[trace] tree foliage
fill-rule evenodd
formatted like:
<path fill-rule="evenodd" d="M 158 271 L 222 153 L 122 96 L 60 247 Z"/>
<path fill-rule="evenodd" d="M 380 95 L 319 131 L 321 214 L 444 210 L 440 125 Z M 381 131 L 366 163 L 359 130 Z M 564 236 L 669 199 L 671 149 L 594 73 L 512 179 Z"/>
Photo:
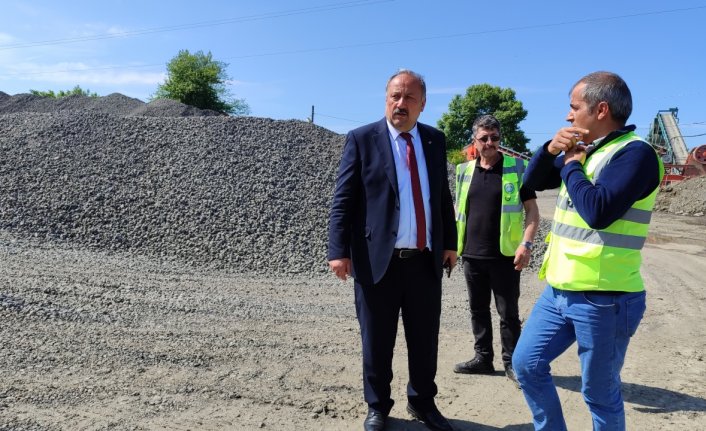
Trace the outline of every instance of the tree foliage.
<path fill-rule="evenodd" d="M 86 90 L 82 89 L 78 84 L 73 89 L 69 90 L 61 90 L 56 93 L 52 90 L 43 91 L 30 89 L 30 93 L 34 95 L 45 97 L 55 98 L 59 98 L 76 95 L 90 97 L 98 97 L 98 94 L 87 89 Z"/>
<path fill-rule="evenodd" d="M 167 65 L 167 77 L 164 83 L 159 86 L 152 99 L 166 98 L 176 100 L 182 103 L 204 109 L 209 109 L 224 113 L 239 115 L 248 114 L 250 110 L 248 104 L 242 99 L 233 98 L 226 85 L 229 78 L 226 72 L 227 63 L 214 60 L 210 52 L 204 54 L 201 50 L 193 54 L 186 50 L 181 50 Z"/>
<path fill-rule="evenodd" d="M 520 101 L 516 100 L 514 91 L 510 88 L 501 88 L 485 83 L 468 87 L 464 96 L 458 95 L 454 96 L 450 103 L 448 112 L 444 113 L 438 122 L 438 126 L 447 136 L 447 148 L 451 150 L 460 149 L 471 142 L 471 131 L 474 120 L 481 115 L 490 114 L 494 115 L 501 124 L 502 145 L 520 152 L 528 152 L 527 145 L 529 141 L 518 125 L 526 117 L 527 113 Z"/>
<path fill-rule="evenodd" d="M 447 161 L 453 165 L 457 165 L 467 161 L 467 157 L 465 152 L 461 149 L 448 149 L 447 152 Z"/>

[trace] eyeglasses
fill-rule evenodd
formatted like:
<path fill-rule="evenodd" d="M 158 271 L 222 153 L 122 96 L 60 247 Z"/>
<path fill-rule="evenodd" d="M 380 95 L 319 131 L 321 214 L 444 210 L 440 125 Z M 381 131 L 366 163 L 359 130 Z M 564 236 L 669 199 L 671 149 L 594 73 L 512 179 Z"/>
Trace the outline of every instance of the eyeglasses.
<path fill-rule="evenodd" d="M 492 142 L 499 142 L 501 138 L 499 135 L 495 135 L 489 136 L 491 135 L 486 135 L 486 136 L 475 138 L 476 139 L 484 143 L 487 143 L 489 138 Z"/>

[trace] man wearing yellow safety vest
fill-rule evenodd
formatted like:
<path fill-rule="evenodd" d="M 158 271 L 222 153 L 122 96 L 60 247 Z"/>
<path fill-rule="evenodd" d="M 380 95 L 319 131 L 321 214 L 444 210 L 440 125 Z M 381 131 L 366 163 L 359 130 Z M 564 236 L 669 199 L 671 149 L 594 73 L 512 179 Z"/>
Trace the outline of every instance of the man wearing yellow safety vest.
<path fill-rule="evenodd" d="M 653 148 L 634 133 L 635 126 L 625 126 L 633 105 L 628 85 L 618 75 L 608 72 L 594 72 L 580 79 L 570 92 L 570 108 L 567 118 L 571 126 L 560 129 L 553 138 L 536 152 L 529 164 L 525 177 L 526 184 L 536 190 L 560 187 L 551 231 L 540 277 L 545 277 L 548 285 L 537 301 L 525 325 L 513 357 L 513 366 L 532 414 L 535 430 L 567 430 L 559 399 L 550 374 L 550 363 L 576 341 L 582 376 L 582 393 L 592 416 L 593 430 L 625 430 L 625 420 L 620 375 L 629 341 L 641 321 L 645 308 L 645 291 L 640 273 L 641 249 L 645 241 L 658 187 L 663 175 L 663 165 Z"/>
<path fill-rule="evenodd" d="M 457 166 L 456 185 L 456 206 L 458 241 L 457 249 L 463 259 L 463 269 L 468 291 L 475 355 L 471 360 L 457 364 L 454 369 L 455 373 L 474 374 L 493 374 L 495 370 L 493 363 L 493 337 L 490 306 L 492 295 L 500 318 L 500 335 L 502 350 L 502 359 L 507 377 L 517 384 L 512 368 L 512 355 L 520 335 L 521 328 L 518 303 L 520 292 L 520 271 L 529 264 L 533 239 L 540 224 L 535 192 L 523 185 L 522 180 L 526 165 L 524 160 L 508 156 L 499 152 L 501 125 L 493 115 L 483 115 L 475 120 L 472 127 L 473 144 L 479 158 Z M 525 216 L 523 225 L 523 208 Z"/>

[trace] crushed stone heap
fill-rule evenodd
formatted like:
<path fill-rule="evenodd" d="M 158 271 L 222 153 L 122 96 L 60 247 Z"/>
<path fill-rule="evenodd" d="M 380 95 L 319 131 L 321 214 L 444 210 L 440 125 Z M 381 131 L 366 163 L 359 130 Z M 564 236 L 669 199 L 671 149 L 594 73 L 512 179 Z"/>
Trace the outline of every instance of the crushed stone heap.
<path fill-rule="evenodd" d="M 16 234 L 71 246 L 112 251 L 122 251 L 243 273 L 280 274 L 326 272 L 326 240 L 328 212 L 344 137 L 307 122 L 224 116 L 167 100 L 146 103 L 117 94 L 96 98 L 79 96 L 57 99 L 0 93 L 0 229 Z"/>
<path fill-rule="evenodd" d="M 59 98 L 44 97 L 31 94 L 19 94 L 12 96 L 0 91 L 0 114 L 23 113 L 56 113 L 62 111 L 76 111 L 96 113 L 103 113 L 120 116 L 215 116 L 222 115 L 215 111 L 199 109 L 170 99 L 158 99 L 149 103 L 117 93 L 101 97 L 90 97 L 75 95 Z"/>
<path fill-rule="evenodd" d="M 0 229 L 18 236 L 73 247 L 133 253 L 165 260 L 252 274 L 309 274 L 326 272 L 327 221 L 344 136 L 303 121 L 282 121 L 250 117 L 230 117 L 163 99 L 147 103 L 115 93 L 104 97 L 71 96 L 55 99 L 26 94 L 11 96 L 0 91 Z M 541 243 L 529 268 L 539 268 L 543 247 Z M 453 193 L 455 167 L 448 165 L 449 182 Z M 542 238 L 550 226 L 544 220 L 537 238 Z"/>
<path fill-rule="evenodd" d="M 680 215 L 701 216 L 706 215 L 706 176 L 701 176 L 688 179 L 665 187 L 658 193 L 655 205 L 656 210 Z"/>

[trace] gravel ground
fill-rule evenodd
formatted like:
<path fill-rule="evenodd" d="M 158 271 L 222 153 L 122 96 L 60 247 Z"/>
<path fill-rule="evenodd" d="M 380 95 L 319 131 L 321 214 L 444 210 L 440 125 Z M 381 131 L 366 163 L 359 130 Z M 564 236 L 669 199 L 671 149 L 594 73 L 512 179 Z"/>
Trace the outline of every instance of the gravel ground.
<path fill-rule="evenodd" d="M 232 418 L 238 429 L 257 429 L 262 422 L 280 430 L 264 416 L 250 417 L 246 414 L 250 405 L 292 409 L 306 418 L 318 414 L 346 414 L 326 406 L 333 401 L 324 384 L 298 380 L 300 373 L 327 375 L 332 379 L 341 368 L 321 360 L 331 354 L 356 355 L 356 342 L 342 338 L 337 343 L 321 345 L 316 342 L 317 321 L 342 323 L 352 334 L 354 328 L 347 303 L 332 303 L 331 280 L 320 284 L 307 279 L 286 281 L 284 288 L 276 279 L 240 277 L 232 274 L 194 271 L 138 258 L 67 249 L 48 248 L 28 242 L 1 238 L 3 258 L 0 270 L 0 337 L 3 347 L 0 351 L 0 429 L 154 429 L 161 419 L 179 423 L 179 414 L 217 403 L 222 408 L 242 409 L 244 416 Z M 228 422 L 214 428 L 213 423 L 205 429 L 229 429 Z M 334 388 L 352 392 L 358 388 Z M 325 301 L 311 301 L 322 295 Z"/>
<path fill-rule="evenodd" d="M 198 270 L 118 252 L 101 252 L 48 245 L 43 241 L 19 239 L 0 232 L 0 312 L 2 349 L 0 355 L 0 430 L 99 429 L 211 429 L 349 429 L 347 422 L 364 413 L 359 386 L 359 334 L 353 308 L 352 288 L 330 276 L 256 277 L 215 270 Z M 445 326 L 463 332 L 467 325 L 465 302 L 445 299 Z M 456 284 L 463 282 L 457 270 L 451 279 Z"/>
<path fill-rule="evenodd" d="M 248 276 L 221 270 L 197 269 L 124 252 L 109 252 L 63 247 L 33 239 L 21 239 L 0 230 L 0 430 L 302 430 L 358 430 L 365 414 L 360 378 L 360 342 L 350 282 L 343 283 L 330 276 Z M 691 239 L 704 225 L 691 225 L 671 216 L 657 224 L 663 228 L 649 243 L 644 268 L 649 297 L 648 312 L 629 353 L 623 377 L 630 429 L 672 431 L 706 429 L 706 334 L 703 323 L 706 300 L 700 281 L 706 251 L 703 241 Z M 466 294 L 460 270 L 444 281 L 440 343 L 437 403 L 459 431 L 532 430 L 529 413 L 520 392 L 500 373 L 490 376 L 465 376 L 452 373 L 453 364 L 469 359 L 472 349 Z M 570 349 L 553 367 L 570 429 L 590 429 L 588 413 L 580 397 L 576 353 Z M 404 391 L 407 373 L 404 343 L 399 342 L 395 354 L 393 390 L 397 401 L 388 430 L 425 430 L 404 413 Z M 542 288 L 533 271 L 522 274 L 521 316 L 525 319 Z"/>

